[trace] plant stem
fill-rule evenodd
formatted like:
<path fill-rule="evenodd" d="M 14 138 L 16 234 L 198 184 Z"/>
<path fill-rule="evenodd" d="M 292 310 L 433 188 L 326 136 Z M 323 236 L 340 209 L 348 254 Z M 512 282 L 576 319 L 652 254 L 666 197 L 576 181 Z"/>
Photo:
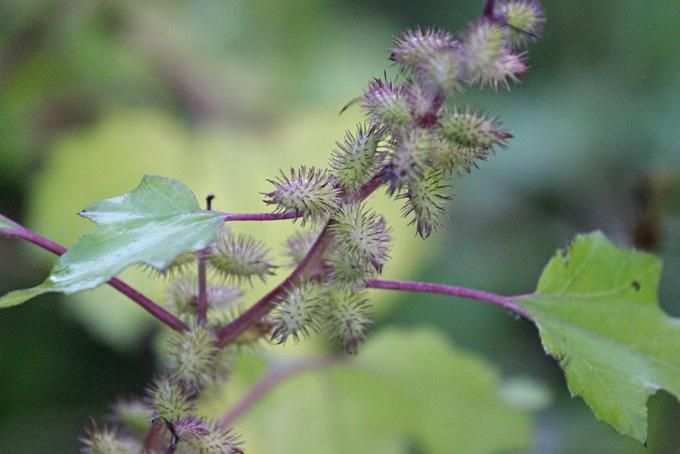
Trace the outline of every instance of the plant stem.
<path fill-rule="evenodd" d="M 433 283 L 402 281 L 376 280 L 369 280 L 365 286 L 368 288 L 405 291 L 412 292 L 441 294 L 445 295 L 478 300 L 488 302 L 500 306 L 526 318 L 531 320 L 531 316 L 527 310 L 514 301 L 519 298 L 503 296 L 487 292 L 461 287 Z"/>
<path fill-rule="evenodd" d="M 496 19 L 494 11 L 495 7 L 495 0 L 486 0 L 485 9 L 484 7 L 483 16 L 486 18 L 492 21 Z"/>
<path fill-rule="evenodd" d="M 254 213 L 250 214 L 228 213 L 222 213 L 224 222 L 237 221 L 273 221 L 280 220 L 295 219 L 302 216 L 304 214 L 294 211 L 287 211 L 282 213 Z"/>
<path fill-rule="evenodd" d="M 197 252 L 198 270 L 198 274 L 197 278 L 198 282 L 198 323 L 201 325 L 205 324 L 207 317 L 208 304 L 207 291 L 206 260 L 206 256 L 208 248 Z M 206 198 L 206 207 L 207 211 L 212 211 L 212 200 L 216 197 L 210 193 Z"/>
<path fill-rule="evenodd" d="M 171 328 L 177 331 L 181 331 L 187 329 L 186 325 L 172 314 L 161 307 L 144 295 L 118 278 L 112 278 L 106 283 L 137 303 L 144 309 L 156 318 Z M 62 255 L 67 252 L 67 248 L 53 241 L 27 229 L 11 221 L 15 228 L 13 229 L 4 229 L 0 228 L 0 234 L 25 240 L 57 255 Z"/>
<path fill-rule="evenodd" d="M 230 428 L 234 423 L 241 416 L 266 394 L 284 381 L 292 376 L 297 375 L 312 370 L 326 367 L 337 363 L 340 359 L 336 357 L 326 356 L 319 356 L 300 360 L 277 366 L 273 366 L 268 373 L 245 394 L 228 412 L 223 415 L 218 424 L 223 428 Z"/>

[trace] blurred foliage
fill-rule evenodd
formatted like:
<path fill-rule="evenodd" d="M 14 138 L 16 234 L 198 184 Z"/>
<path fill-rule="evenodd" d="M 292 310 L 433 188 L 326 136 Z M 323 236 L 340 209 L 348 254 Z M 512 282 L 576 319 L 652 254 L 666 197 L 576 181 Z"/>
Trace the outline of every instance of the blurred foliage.
<path fill-rule="evenodd" d="M 338 118 L 337 111 L 386 68 L 389 39 L 407 26 L 436 24 L 455 30 L 480 13 L 482 1 L 318 0 L 227 2 L 220 0 L 130 1 L 0 0 L 0 211 L 67 245 L 92 226 L 74 215 L 91 202 L 130 190 L 144 174 L 159 174 L 184 180 L 198 195 L 216 193 L 216 208 L 226 211 L 263 211 L 259 193 L 269 189 L 265 179 L 298 164 L 325 165 L 334 142 L 360 117 L 356 107 Z M 509 150 L 500 152 L 477 172 L 458 181 L 447 230 L 422 243 L 397 215 L 399 206 L 381 200 L 399 240 L 386 276 L 452 283 L 508 294 L 531 292 L 547 258 L 578 232 L 602 229 L 616 242 L 651 249 L 665 260 L 660 297 L 665 310 L 680 315 L 680 272 L 678 198 L 680 167 L 680 93 L 676 84 L 680 70 L 680 11 L 675 0 L 544 1 L 548 17 L 545 36 L 531 53 L 531 71 L 522 85 L 501 96 L 468 93 L 463 98 L 499 114 L 515 136 Z M 0 317 L 0 452 L 73 452 L 88 415 L 101 415 L 116 396 L 139 393 L 151 374 L 148 316 L 107 288 L 65 300 L 52 296 L 7 312 Z M 672 426 L 680 414 L 676 400 L 661 392 L 650 403 L 650 441 L 646 450 L 595 420 L 581 400 L 569 400 L 560 370 L 541 350 L 535 328 L 485 305 L 433 296 L 381 295 L 382 301 L 400 300 L 393 310 L 386 308 L 377 329 L 394 325 L 434 325 L 464 349 L 480 353 L 506 376 L 527 376 L 543 381 L 556 397 L 552 406 L 540 412 L 531 453 L 599 453 L 676 452 L 680 436 Z M 0 292 L 40 282 L 54 258 L 26 245 L 0 240 Z M 288 223 L 236 227 L 250 230 L 279 252 L 284 236 L 295 228 Z M 133 270 L 123 276 L 135 285 L 147 280 L 146 273 Z M 156 298 L 163 298 L 157 283 L 142 287 Z M 265 288 L 252 291 L 253 300 Z M 304 430 L 304 422 L 290 430 Z"/>

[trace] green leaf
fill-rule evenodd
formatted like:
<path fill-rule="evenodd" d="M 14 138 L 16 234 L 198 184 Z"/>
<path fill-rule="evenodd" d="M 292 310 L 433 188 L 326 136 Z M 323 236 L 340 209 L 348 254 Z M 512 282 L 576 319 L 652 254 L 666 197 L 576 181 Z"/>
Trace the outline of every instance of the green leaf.
<path fill-rule="evenodd" d="M 545 350 L 559 361 L 564 370 L 571 395 L 582 396 L 597 418 L 606 422 L 622 433 L 644 442 L 647 436 L 647 415 L 646 404 L 649 396 L 662 388 L 680 397 L 680 321 L 665 314 L 659 306 L 657 297 L 661 268 L 661 261 L 650 254 L 618 248 L 597 232 L 586 235 L 578 236 L 566 252 L 559 251 L 547 265 L 542 275 L 535 295 L 517 302 L 527 308 L 538 327 Z"/>
<path fill-rule="evenodd" d="M 19 304 L 46 292 L 58 292 L 69 294 L 94 288 L 104 283 L 130 265 L 136 263 L 145 263 L 157 269 L 164 269 L 182 252 L 200 250 L 216 239 L 216 235 L 223 222 L 220 214 L 200 210 L 199 204 L 191 191 L 179 181 L 157 176 L 145 176 L 139 186 L 132 192 L 96 203 L 83 211 L 81 215 L 99 223 L 95 230 L 81 237 L 68 252 L 58 260 L 47 279 L 41 284 L 33 288 L 9 293 L 0 299 L 0 308 Z"/>
<path fill-rule="evenodd" d="M 247 452 L 275 452 L 280 454 L 316 452 L 333 453 L 406 453 L 410 452 L 441 453 L 449 452 L 472 453 L 523 452 L 531 444 L 532 422 L 531 413 L 514 407 L 502 400 L 497 373 L 478 357 L 453 348 L 445 337 L 429 329 L 406 330 L 388 329 L 375 334 L 362 347 L 357 357 L 320 370 L 309 371 L 286 380 L 235 423 L 236 430 L 245 436 Z M 242 381 L 243 370 L 240 365 L 234 368 L 234 382 Z M 216 414 L 224 411 L 224 401 L 214 405 Z"/>

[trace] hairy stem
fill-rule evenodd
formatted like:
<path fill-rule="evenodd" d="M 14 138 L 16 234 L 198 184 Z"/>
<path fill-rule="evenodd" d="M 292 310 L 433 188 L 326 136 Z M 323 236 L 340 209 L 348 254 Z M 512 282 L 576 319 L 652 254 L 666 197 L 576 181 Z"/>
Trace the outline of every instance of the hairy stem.
<path fill-rule="evenodd" d="M 378 280 L 369 280 L 366 285 L 367 288 L 381 289 L 425 293 L 432 293 L 478 300 L 488 302 L 500 306 L 526 318 L 531 319 L 529 312 L 514 301 L 519 298 L 503 296 L 487 292 L 461 287 L 440 284 L 421 282 L 400 281 Z"/>
<path fill-rule="evenodd" d="M 288 211 L 281 213 L 254 213 L 250 214 L 228 213 L 222 213 L 224 222 L 237 221 L 273 221 L 280 220 L 295 219 L 302 216 L 304 214 L 294 211 Z"/>
<path fill-rule="evenodd" d="M 127 284 L 118 278 L 112 278 L 106 283 L 138 304 L 144 309 L 156 318 L 174 330 L 181 331 L 187 329 L 186 325 L 172 314 L 161 307 L 137 290 Z M 0 235 L 4 235 L 25 240 L 57 255 L 63 255 L 68 249 L 53 241 L 10 221 L 14 228 L 10 229 L 4 229 L 0 228 Z"/>
<path fill-rule="evenodd" d="M 338 362 L 339 358 L 328 356 L 319 356 L 291 362 L 280 366 L 273 366 L 268 373 L 257 383 L 231 408 L 222 417 L 219 421 L 219 425 L 223 428 L 230 428 L 239 417 L 240 417 L 265 395 L 278 385 L 292 376 L 313 370 L 326 367 L 334 364 Z"/>

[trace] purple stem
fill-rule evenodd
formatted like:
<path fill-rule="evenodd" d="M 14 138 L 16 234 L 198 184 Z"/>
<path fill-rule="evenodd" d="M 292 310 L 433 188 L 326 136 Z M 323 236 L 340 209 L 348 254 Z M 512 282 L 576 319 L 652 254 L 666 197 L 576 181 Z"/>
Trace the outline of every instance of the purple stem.
<path fill-rule="evenodd" d="M 413 292 L 440 294 L 483 301 L 498 305 L 530 320 L 531 316 L 525 308 L 515 303 L 516 297 L 509 297 L 467 288 L 440 284 L 421 282 L 378 280 L 369 280 L 366 285 L 368 288 L 394 290 Z"/>
<path fill-rule="evenodd" d="M 257 213 L 249 214 L 227 213 L 222 213 L 224 222 L 237 221 L 271 221 L 293 219 L 304 216 L 303 214 L 295 211 L 288 211 L 281 213 Z"/>
<path fill-rule="evenodd" d="M 230 428 L 239 417 L 240 417 L 267 393 L 287 379 L 295 375 L 312 370 L 326 367 L 334 364 L 340 360 L 338 358 L 327 356 L 323 356 L 304 359 L 279 366 L 272 367 L 268 373 L 257 383 L 220 419 L 218 424 L 223 428 Z"/>
<path fill-rule="evenodd" d="M 483 12 L 483 16 L 488 19 L 492 21 L 496 19 L 494 9 L 495 11 L 495 0 L 486 0 L 486 4 Z"/>
<path fill-rule="evenodd" d="M 144 309 L 156 318 L 174 330 L 181 331 L 187 329 L 186 325 L 172 314 L 156 304 L 147 297 L 121 280 L 116 278 L 112 278 L 107 283 L 118 291 L 137 303 Z M 22 239 L 60 256 L 67 252 L 67 248 L 53 241 L 10 221 L 16 227 L 13 229 L 4 229 L 0 228 L 0 234 Z"/>

